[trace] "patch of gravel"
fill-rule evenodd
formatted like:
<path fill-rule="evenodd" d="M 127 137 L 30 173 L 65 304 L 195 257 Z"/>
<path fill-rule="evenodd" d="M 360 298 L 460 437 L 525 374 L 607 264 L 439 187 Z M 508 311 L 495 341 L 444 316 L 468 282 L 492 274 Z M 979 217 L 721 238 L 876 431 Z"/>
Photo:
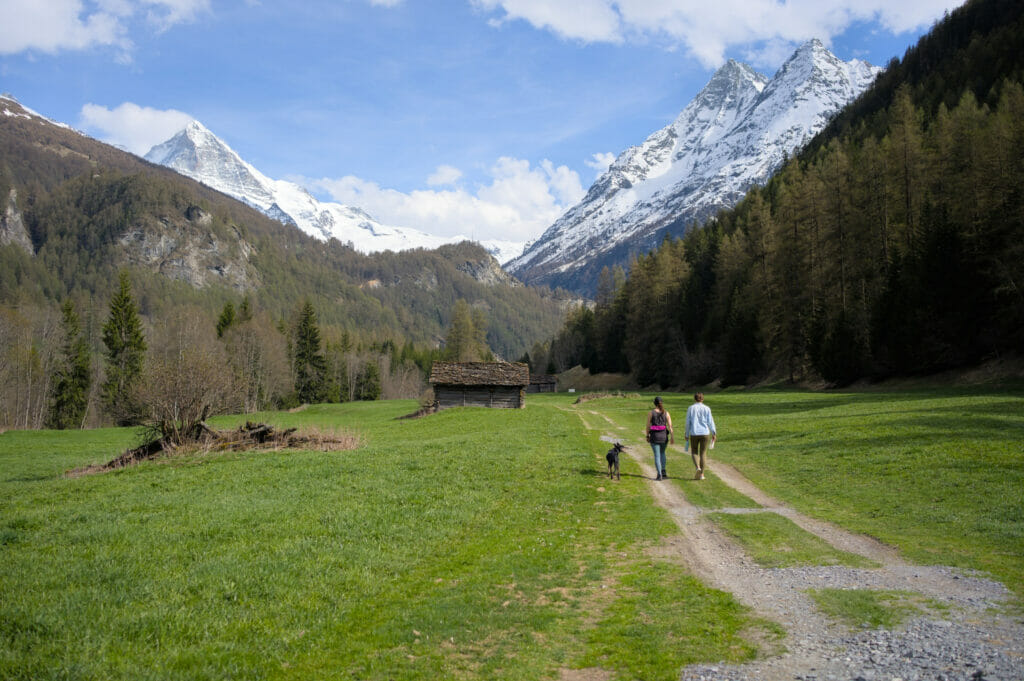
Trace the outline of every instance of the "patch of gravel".
<path fill-rule="evenodd" d="M 719 665 L 695 665 L 683 670 L 681 681 L 763 681 L 767 679 L 792 679 L 798 681 L 988 681 L 1020 681 L 1024 676 L 1024 641 L 1019 624 L 1000 616 L 991 616 L 982 621 L 918 618 L 895 630 L 877 629 L 839 636 L 795 640 L 794 650 L 780 657 L 739 666 Z"/>

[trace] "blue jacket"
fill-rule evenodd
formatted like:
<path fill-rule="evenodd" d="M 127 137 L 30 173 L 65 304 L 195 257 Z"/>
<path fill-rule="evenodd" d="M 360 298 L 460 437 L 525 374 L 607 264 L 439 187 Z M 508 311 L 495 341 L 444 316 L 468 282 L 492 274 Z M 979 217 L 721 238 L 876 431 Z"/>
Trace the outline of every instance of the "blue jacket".
<path fill-rule="evenodd" d="M 716 429 L 710 408 L 701 402 L 696 402 L 688 408 L 687 415 L 685 433 L 685 437 L 690 437 L 692 435 L 716 435 Z"/>

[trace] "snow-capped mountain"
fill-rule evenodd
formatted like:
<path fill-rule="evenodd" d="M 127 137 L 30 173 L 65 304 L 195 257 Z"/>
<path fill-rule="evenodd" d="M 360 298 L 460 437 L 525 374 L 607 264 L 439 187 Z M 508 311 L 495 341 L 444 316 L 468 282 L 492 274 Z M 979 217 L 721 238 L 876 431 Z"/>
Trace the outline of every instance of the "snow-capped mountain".
<path fill-rule="evenodd" d="M 197 121 L 192 121 L 172 138 L 152 148 L 144 157 L 151 162 L 166 166 L 250 205 L 280 222 L 293 224 L 308 234 L 325 241 L 333 237 L 362 252 L 398 251 L 416 248 L 434 249 L 442 245 L 468 240 L 465 236 L 442 237 L 409 228 L 390 226 L 381 223 L 359 208 L 336 203 L 319 201 L 301 186 L 288 181 L 271 179 L 245 161 L 224 142 Z M 481 244 L 501 263 L 521 253 L 523 245 L 510 242 L 494 241 Z"/>
<path fill-rule="evenodd" d="M 570 209 L 505 269 L 527 283 L 559 286 L 585 294 L 593 293 L 602 266 L 627 263 L 631 255 L 653 249 L 668 232 L 679 235 L 689 226 L 737 203 L 751 186 L 763 184 L 790 154 L 823 128 L 831 116 L 870 85 L 881 69 L 859 60 L 842 62 L 815 39 L 801 46 L 770 80 L 749 66 L 732 60 L 721 67 L 672 124 L 652 134 L 642 145 L 626 149 L 594 183 L 582 201 Z"/>

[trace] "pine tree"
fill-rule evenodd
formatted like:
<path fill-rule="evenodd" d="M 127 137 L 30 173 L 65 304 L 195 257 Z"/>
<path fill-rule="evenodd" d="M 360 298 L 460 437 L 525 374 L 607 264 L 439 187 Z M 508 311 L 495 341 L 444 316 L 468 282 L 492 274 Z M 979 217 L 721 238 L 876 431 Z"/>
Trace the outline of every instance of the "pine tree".
<path fill-rule="evenodd" d="M 322 403 L 327 397 L 327 369 L 326 360 L 321 351 L 321 337 L 316 314 L 311 302 L 307 300 L 302 307 L 298 324 L 295 331 L 294 352 L 295 388 L 299 401 L 303 403 Z"/>
<path fill-rule="evenodd" d="M 381 380 L 380 371 L 376 361 L 372 360 L 367 362 L 359 376 L 356 389 L 356 400 L 372 401 L 379 399 L 381 394 Z"/>
<path fill-rule="evenodd" d="M 244 323 L 252 319 L 253 315 L 252 305 L 248 295 L 246 295 L 243 299 L 238 311 L 237 320 L 240 323 Z"/>
<path fill-rule="evenodd" d="M 486 342 L 486 318 L 481 311 L 473 312 L 466 300 L 460 299 L 456 301 L 452 321 L 445 339 L 444 359 L 459 362 L 482 361 L 490 361 L 493 356 Z"/>
<path fill-rule="evenodd" d="M 64 339 L 59 360 L 56 365 L 51 385 L 51 390 L 46 427 L 60 429 L 80 427 L 87 409 L 89 388 L 91 380 L 91 362 L 89 348 L 81 332 L 80 323 L 72 302 L 69 298 L 62 306 Z"/>
<path fill-rule="evenodd" d="M 227 330 L 236 321 L 236 313 L 233 305 L 230 301 L 225 304 L 217 323 L 216 328 L 218 338 L 221 338 Z"/>
<path fill-rule="evenodd" d="M 121 272 L 119 279 L 119 288 L 110 305 L 110 315 L 102 330 L 103 341 L 106 348 L 106 379 L 102 387 L 102 401 L 108 413 L 113 416 L 119 425 L 132 425 L 138 423 L 141 411 L 135 400 L 134 391 L 141 377 L 144 357 L 147 348 L 137 307 L 131 292 L 131 285 L 127 273 Z"/>

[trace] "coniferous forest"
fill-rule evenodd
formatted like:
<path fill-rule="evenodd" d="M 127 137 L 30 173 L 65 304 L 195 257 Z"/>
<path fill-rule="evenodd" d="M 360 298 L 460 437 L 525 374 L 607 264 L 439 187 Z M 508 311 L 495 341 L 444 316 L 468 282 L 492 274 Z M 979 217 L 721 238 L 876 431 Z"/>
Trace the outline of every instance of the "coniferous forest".
<path fill-rule="evenodd" d="M 974 0 L 947 16 L 800 153 L 788 161 L 765 187 L 752 189 L 738 206 L 631 262 L 628 278 L 620 272 L 603 272 L 596 307 L 571 312 L 563 331 L 550 343 L 550 355 L 560 370 L 580 363 L 593 372 L 631 372 L 640 385 L 741 384 L 768 377 L 796 381 L 819 378 L 840 386 L 860 379 L 935 372 L 1020 352 L 1024 340 L 1024 5 L 1000 0 Z"/>

